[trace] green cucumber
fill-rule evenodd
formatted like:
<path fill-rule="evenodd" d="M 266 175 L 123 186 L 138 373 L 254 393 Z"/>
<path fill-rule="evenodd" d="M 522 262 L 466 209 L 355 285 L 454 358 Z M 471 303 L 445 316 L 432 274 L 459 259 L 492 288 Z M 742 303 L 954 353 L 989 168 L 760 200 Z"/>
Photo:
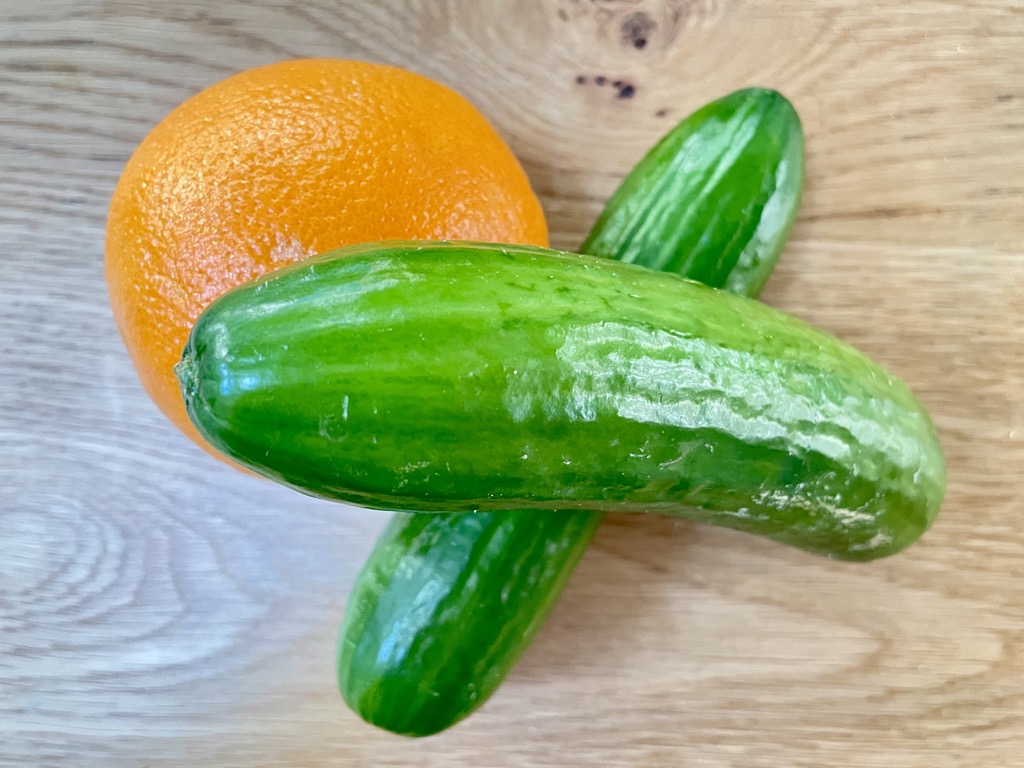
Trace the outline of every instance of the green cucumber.
<path fill-rule="evenodd" d="M 190 417 L 209 443 L 247 468 L 309 494 L 377 509 L 437 512 L 516 510 L 658 512 L 750 531 L 818 554 L 864 561 L 899 551 L 919 537 L 936 515 L 944 490 L 944 463 L 935 430 L 926 412 L 903 384 L 847 344 L 794 318 L 750 299 L 637 266 L 536 247 L 474 243 L 393 242 L 353 246 L 292 265 L 234 289 L 211 304 L 197 320 L 177 370 Z"/>
<path fill-rule="evenodd" d="M 415 736 L 434 734 L 463 719 L 489 698 L 536 635 L 603 519 L 603 513 L 518 511 L 465 514 L 396 514 L 380 536 L 350 594 L 340 632 L 338 650 L 338 685 L 347 704 L 367 722 L 394 732 Z M 798 116 L 784 96 L 766 89 L 746 89 L 712 102 L 674 127 L 641 161 L 614 194 L 581 248 L 582 252 L 669 271 L 742 294 L 756 295 L 784 246 L 799 205 L 803 175 L 803 136 Z"/>

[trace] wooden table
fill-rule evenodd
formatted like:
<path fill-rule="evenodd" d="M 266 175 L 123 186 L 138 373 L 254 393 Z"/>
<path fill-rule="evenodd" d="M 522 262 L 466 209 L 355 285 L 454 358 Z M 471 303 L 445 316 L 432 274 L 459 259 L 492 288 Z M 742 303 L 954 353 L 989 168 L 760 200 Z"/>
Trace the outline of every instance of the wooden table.
<path fill-rule="evenodd" d="M 0 747 L 1 766 L 949 766 L 1024 766 L 1024 85 L 1024 13 L 1019 2 L 855 2 L 851 0 L 570 0 L 547 2 L 168 2 L 4 0 L 0 14 Z M 386 516 L 318 502 L 239 474 L 203 454 L 166 423 L 142 393 L 111 319 L 102 274 L 105 209 L 130 150 L 166 112 L 198 89 L 246 67 L 303 55 L 351 57 L 401 64 L 455 86 L 486 112 L 520 155 L 547 210 L 556 246 L 576 245 L 621 177 L 655 139 L 691 109 L 734 88 L 759 83 L 786 92 L 804 118 L 808 145 L 808 189 L 793 240 L 763 299 L 845 337 L 905 379 L 934 414 L 948 455 L 950 488 L 940 519 L 917 547 L 868 566 L 834 563 L 740 534 L 659 519 L 611 518 L 536 643 L 486 708 L 446 734 L 417 743 L 374 730 L 346 711 L 334 687 L 333 646 L 346 593 Z"/>

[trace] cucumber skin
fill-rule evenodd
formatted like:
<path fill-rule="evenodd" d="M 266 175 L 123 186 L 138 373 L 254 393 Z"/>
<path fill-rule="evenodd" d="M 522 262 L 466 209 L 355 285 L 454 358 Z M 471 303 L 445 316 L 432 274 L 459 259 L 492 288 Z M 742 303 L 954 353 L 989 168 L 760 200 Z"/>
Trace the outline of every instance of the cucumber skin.
<path fill-rule="evenodd" d="M 350 593 L 339 634 L 337 666 L 339 689 L 350 708 L 371 724 L 407 736 L 425 736 L 440 732 L 468 716 L 492 695 L 536 635 L 602 522 L 604 513 L 515 511 L 468 514 L 395 514 L 378 539 Z M 581 248 L 581 252 L 661 269 L 751 297 L 759 292 L 784 247 L 799 206 L 803 177 L 803 137 L 798 115 L 783 95 L 754 87 L 733 93 L 704 107 L 678 124 L 642 159 L 611 198 Z M 707 178 L 726 162 L 738 173 L 722 174 L 709 192 Z M 740 154 L 733 143 L 736 133 L 748 137 Z M 725 177 L 733 184 L 730 190 L 721 189 Z M 683 218 L 690 227 L 675 226 Z"/>
<path fill-rule="evenodd" d="M 903 384 L 847 344 L 761 303 L 640 267 L 535 247 L 473 243 L 385 243 L 350 247 L 272 273 L 218 298 L 197 321 L 178 369 L 188 410 L 199 431 L 220 451 L 259 473 L 315 496 L 391 511 L 467 512 L 523 509 L 658 512 L 745 530 L 829 556 L 863 561 L 897 552 L 918 538 L 934 518 L 944 492 L 944 465 L 934 426 Z"/>

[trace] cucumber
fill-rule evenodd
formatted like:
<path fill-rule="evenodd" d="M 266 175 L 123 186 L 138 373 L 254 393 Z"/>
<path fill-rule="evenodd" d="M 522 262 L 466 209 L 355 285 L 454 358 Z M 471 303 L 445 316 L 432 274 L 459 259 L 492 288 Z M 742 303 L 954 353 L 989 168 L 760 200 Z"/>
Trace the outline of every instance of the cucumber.
<path fill-rule="evenodd" d="M 209 443 L 246 467 L 308 494 L 378 509 L 436 512 L 517 510 L 656 512 L 745 530 L 827 556 L 863 561 L 897 552 L 918 538 L 934 518 L 944 492 L 944 463 L 932 421 L 907 388 L 876 364 L 834 337 L 754 300 L 637 266 L 537 247 L 476 243 L 393 242 L 353 246 L 293 265 L 236 288 L 210 305 L 196 322 L 177 370 L 190 418 Z"/>
<path fill-rule="evenodd" d="M 349 596 L 339 636 L 338 655 L 339 687 L 347 704 L 367 722 L 397 733 L 420 737 L 442 731 L 467 716 L 489 698 L 536 635 L 602 521 L 603 513 L 515 511 L 428 515 L 397 513 L 381 534 Z M 803 136 L 797 113 L 780 93 L 756 88 L 739 91 L 713 102 L 677 124 L 640 162 L 612 197 L 581 248 L 582 252 L 670 271 L 745 295 L 756 295 L 781 252 L 798 209 L 803 180 Z"/>

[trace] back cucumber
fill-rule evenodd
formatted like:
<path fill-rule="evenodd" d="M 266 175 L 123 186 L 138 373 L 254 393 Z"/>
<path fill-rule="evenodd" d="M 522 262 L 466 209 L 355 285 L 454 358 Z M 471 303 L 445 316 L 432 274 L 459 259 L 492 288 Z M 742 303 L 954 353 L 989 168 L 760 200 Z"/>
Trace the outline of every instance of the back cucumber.
<path fill-rule="evenodd" d="M 440 732 L 468 715 L 489 698 L 536 635 L 605 516 L 586 510 L 555 515 L 532 511 L 429 515 L 397 513 L 381 534 L 349 596 L 338 642 L 338 679 L 343 698 L 365 721 L 394 732 L 419 736 Z M 784 246 L 800 202 L 803 174 L 803 137 L 797 113 L 780 93 L 748 88 L 712 102 L 674 127 L 639 163 L 610 199 L 580 251 L 674 273 L 752 297 L 759 291 Z"/>

